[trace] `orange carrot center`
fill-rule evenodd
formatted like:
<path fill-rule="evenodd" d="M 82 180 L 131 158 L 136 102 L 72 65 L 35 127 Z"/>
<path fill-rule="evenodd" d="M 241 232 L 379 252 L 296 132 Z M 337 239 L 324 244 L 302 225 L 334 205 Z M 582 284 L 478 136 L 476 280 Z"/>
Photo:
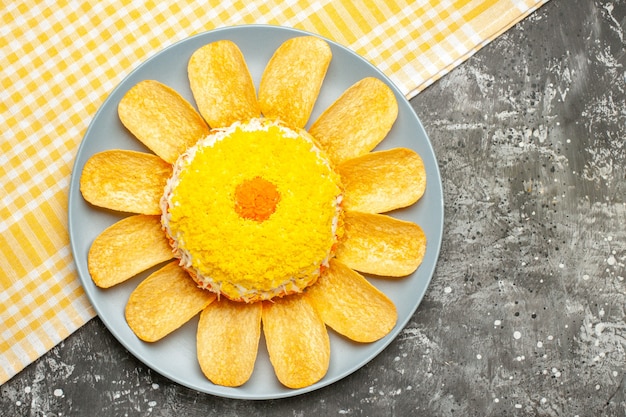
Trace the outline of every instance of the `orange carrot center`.
<path fill-rule="evenodd" d="M 275 211 L 280 198 L 279 192 L 274 184 L 258 176 L 244 181 L 237 186 L 235 190 L 235 210 L 240 217 L 261 222 L 267 220 Z"/>

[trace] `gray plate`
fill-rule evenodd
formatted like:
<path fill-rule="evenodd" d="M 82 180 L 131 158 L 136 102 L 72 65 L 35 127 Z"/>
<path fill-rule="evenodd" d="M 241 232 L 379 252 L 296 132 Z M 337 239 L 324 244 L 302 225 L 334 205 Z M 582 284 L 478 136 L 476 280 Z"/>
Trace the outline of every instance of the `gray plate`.
<path fill-rule="evenodd" d="M 434 272 L 441 244 L 443 224 L 443 200 L 441 180 L 433 149 L 419 120 L 402 94 L 385 75 L 365 60 L 346 48 L 330 41 L 333 58 L 318 100 L 311 117 L 312 121 L 346 89 L 358 80 L 368 76 L 378 77 L 388 83 L 395 93 L 399 104 L 399 116 L 390 134 L 377 149 L 386 149 L 401 146 L 411 148 L 422 156 L 427 172 L 427 189 L 422 199 L 412 207 L 390 213 L 395 217 L 412 221 L 422 226 L 428 239 L 428 245 L 423 263 L 414 274 L 399 280 L 369 279 L 392 299 L 398 310 L 398 323 L 388 336 L 372 344 L 354 343 L 330 331 L 331 345 L 331 360 L 327 375 L 319 382 L 306 388 L 294 390 L 283 387 L 274 375 L 263 340 L 251 379 L 243 387 L 231 388 L 214 385 L 203 376 L 196 359 L 195 333 L 197 324 L 197 317 L 157 343 L 146 343 L 139 340 L 127 325 L 124 316 L 124 308 L 130 293 L 147 275 L 149 271 L 111 289 L 100 289 L 94 285 L 87 268 L 87 254 L 92 241 L 106 227 L 121 219 L 124 215 L 90 206 L 82 197 L 79 188 L 79 179 L 85 162 L 95 153 L 109 149 L 129 149 L 147 151 L 123 126 L 117 117 L 117 105 L 126 91 L 141 80 L 154 79 L 172 87 L 192 103 L 194 102 L 189 88 L 186 67 L 189 58 L 194 51 L 205 44 L 222 39 L 233 40 L 242 50 L 257 88 L 264 67 L 278 46 L 291 37 L 309 34 L 298 30 L 281 27 L 252 25 L 218 29 L 197 35 L 177 43 L 157 53 L 138 67 L 113 90 L 94 117 L 78 150 L 71 180 L 69 198 L 69 230 L 72 249 L 80 279 L 89 298 L 100 318 L 115 337 L 134 355 L 155 371 L 185 386 L 203 392 L 224 397 L 250 399 L 272 399 L 292 396 L 317 389 L 337 381 L 362 367 L 384 349 L 399 333 L 407 323 L 422 300 Z"/>

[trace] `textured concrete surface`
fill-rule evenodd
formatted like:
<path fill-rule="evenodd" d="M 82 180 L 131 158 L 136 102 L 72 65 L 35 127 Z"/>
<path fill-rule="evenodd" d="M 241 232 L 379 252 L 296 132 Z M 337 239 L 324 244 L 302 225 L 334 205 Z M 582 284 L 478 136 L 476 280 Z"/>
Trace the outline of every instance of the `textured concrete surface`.
<path fill-rule="evenodd" d="M 424 301 L 404 331 L 382 354 L 356 373 L 328 387 L 309 394 L 283 400 L 251 402 L 218 398 L 186 389 L 153 372 L 125 351 L 97 318 L 0 388 L 0 414 L 8 416 L 92 416 L 97 409 L 102 416 L 411 416 L 626 416 L 626 217 L 624 169 L 626 157 L 626 1 L 553 0 L 411 101 L 430 135 L 440 163 L 446 203 L 444 241 L 437 270 Z"/>

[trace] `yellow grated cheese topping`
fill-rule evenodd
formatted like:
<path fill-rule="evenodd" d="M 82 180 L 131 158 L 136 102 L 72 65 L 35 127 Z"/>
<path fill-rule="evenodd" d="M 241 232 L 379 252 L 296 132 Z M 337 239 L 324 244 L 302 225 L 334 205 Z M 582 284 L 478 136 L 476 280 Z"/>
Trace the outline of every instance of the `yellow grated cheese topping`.
<path fill-rule="evenodd" d="M 329 161 L 306 132 L 296 132 L 277 123 L 262 119 L 255 119 L 245 124 L 237 123 L 231 127 L 214 132 L 183 154 L 174 166 L 174 174 L 168 183 L 162 202 L 162 223 L 183 266 L 189 271 L 199 285 L 234 300 L 253 301 L 300 291 L 315 281 L 320 273 L 320 268 L 327 264 L 341 230 L 341 189 L 339 176 L 334 172 Z M 257 218 L 244 217 L 236 207 L 241 198 L 242 184 L 262 183 L 265 189 L 276 189 L 275 206 L 270 214 Z"/>

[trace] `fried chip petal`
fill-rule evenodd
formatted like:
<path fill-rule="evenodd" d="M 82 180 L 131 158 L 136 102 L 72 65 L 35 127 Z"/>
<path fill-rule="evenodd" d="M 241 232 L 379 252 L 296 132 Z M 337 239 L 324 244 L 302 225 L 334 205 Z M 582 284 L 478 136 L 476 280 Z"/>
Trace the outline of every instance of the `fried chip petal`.
<path fill-rule="evenodd" d="M 188 75 L 192 92 L 200 113 L 212 128 L 226 127 L 237 121 L 243 122 L 260 115 L 260 111 L 252 78 L 242 53 L 234 42 L 227 40 L 221 40 L 206 45 L 196 50 L 192 55 L 188 64 Z"/>
<path fill-rule="evenodd" d="M 170 163 L 174 163 L 180 154 L 210 132 L 206 123 L 190 103 L 171 88 L 157 81 L 151 80 L 144 80 L 135 85 L 123 96 L 118 106 L 118 114 L 121 121 L 128 130 L 139 140 L 164 160 Z"/>
<path fill-rule="evenodd" d="M 84 166 L 80 180 L 80 189 L 85 200 L 97 206 L 118 211 L 142 214 L 161 214 L 159 203 L 167 181 L 172 173 L 172 166 L 155 155 L 141 152 L 126 150 L 108 150 L 93 155 Z"/>
<path fill-rule="evenodd" d="M 422 262 L 426 248 L 426 237 L 421 227 L 411 222 L 396 219 L 386 215 L 355 212 L 346 211 L 344 216 L 345 226 L 344 240 L 337 247 L 336 258 L 353 269 L 365 273 L 391 277 L 399 277 L 408 275 L 415 271 Z"/>
<path fill-rule="evenodd" d="M 426 173 L 422 158 L 415 152 L 406 148 L 395 148 L 390 150 L 373 152 L 346 161 L 340 164 L 336 168 L 341 177 L 344 188 L 343 208 L 348 210 L 372 213 L 380 213 L 408 206 L 419 200 L 424 193 L 426 185 Z"/>
<path fill-rule="evenodd" d="M 397 319 L 397 313 L 394 303 L 361 275 L 335 259 L 331 259 L 329 269 L 320 277 L 315 285 L 308 288 L 305 297 L 313 306 L 327 325 L 339 333 L 357 342 L 369 343 L 377 340 L 387 335 L 395 326 Z"/>
<path fill-rule="evenodd" d="M 216 299 L 216 295 L 209 291 L 198 288 L 192 278 L 178 265 L 178 261 L 173 261 L 148 277 L 137 286 L 130 296 L 125 311 L 126 321 L 134 333 L 141 339 L 147 342 L 155 342 L 177 329 L 188 321 Z"/>
<path fill-rule="evenodd" d="M 259 88 L 259 102 L 261 110 L 265 117 L 279 119 L 292 127 L 303 128 L 307 123 L 317 98 L 333 54 L 327 42 L 317 37 L 311 36 L 302 36 L 287 40 L 277 49 L 268 63 L 263 73 Z"/>
<path fill-rule="evenodd" d="M 338 164 L 348 159 L 363 155 L 370 151 L 383 140 L 390 130 L 397 117 L 398 111 L 398 105 L 393 91 L 382 81 L 373 77 L 368 77 L 359 81 L 350 87 L 332 104 L 327 108 L 313 124 L 309 131 L 318 141 L 334 163 Z"/>
<path fill-rule="evenodd" d="M 263 302 L 262 321 L 264 334 L 271 363 L 277 377 L 282 384 L 290 388 L 299 388 L 308 386 L 320 380 L 328 370 L 330 358 L 330 343 L 328 333 L 323 321 L 310 304 L 299 295 L 294 295 L 284 298 Z"/>
<path fill-rule="evenodd" d="M 123 219 L 105 229 L 93 242 L 88 253 L 88 268 L 92 278 L 96 285 L 102 288 L 108 288 L 124 281 L 162 262 L 172 259 L 174 256 L 170 245 L 162 230 L 159 216 L 143 215 L 134 215 Z"/>
<path fill-rule="evenodd" d="M 239 386 L 247 382 L 253 371 L 259 344 L 261 328 L 261 315 L 262 307 L 261 303 L 246 303 L 230 301 L 222 297 L 219 301 L 213 302 L 201 313 L 197 333 L 197 353 L 199 363 L 204 374 L 209 380 L 218 385 L 234 387 Z"/>

